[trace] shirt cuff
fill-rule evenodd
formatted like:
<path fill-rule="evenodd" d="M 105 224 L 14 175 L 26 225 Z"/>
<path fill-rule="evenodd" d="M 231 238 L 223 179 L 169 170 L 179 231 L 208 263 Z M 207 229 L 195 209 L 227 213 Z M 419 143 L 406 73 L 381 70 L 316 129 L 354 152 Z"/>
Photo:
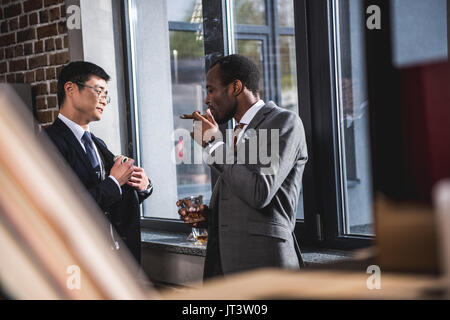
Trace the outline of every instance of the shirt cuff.
<path fill-rule="evenodd" d="M 120 193 L 120 195 L 122 195 L 122 191 L 121 187 L 119 183 L 116 179 L 116 178 L 110 175 L 109 178 L 110 178 L 115 182 L 119 189 Z"/>

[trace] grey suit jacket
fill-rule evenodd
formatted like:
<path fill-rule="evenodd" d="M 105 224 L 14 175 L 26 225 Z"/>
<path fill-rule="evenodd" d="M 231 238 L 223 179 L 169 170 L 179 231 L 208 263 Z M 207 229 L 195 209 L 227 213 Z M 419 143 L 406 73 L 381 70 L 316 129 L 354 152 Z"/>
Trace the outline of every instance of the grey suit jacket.
<path fill-rule="evenodd" d="M 211 214 L 209 218 L 209 238 L 217 239 L 222 271 L 226 274 L 264 267 L 299 268 L 299 258 L 296 253 L 293 235 L 296 219 L 296 213 L 304 168 L 307 158 L 307 149 L 303 125 L 300 119 L 295 113 L 280 108 L 270 101 L 257 113 L 238 142 L 236 150 L 223 144 L 213 151 L 207 159 L 208 164 L 220 175 L 214 187 L 210 202 Z M 213 262 L 210 257 L 214 257 L 208 244 L 205 266 L 205 272 Z M 264 160 L 264 155 L 269 154 L 271 149 L 275 147 L 278 142 L 278 152 L 272 152 L 271 161 Z M 249 152 L 251 143 L 259 141 L 258 151 Z M 268 151 L 254 161 L 255 155 L 265 146 Z M 280 139 L 270 139 L 271 133 L 278 131 L 272 129 L 278 129 Z M 265 131 L 269 137 L 264 141 Z"/>

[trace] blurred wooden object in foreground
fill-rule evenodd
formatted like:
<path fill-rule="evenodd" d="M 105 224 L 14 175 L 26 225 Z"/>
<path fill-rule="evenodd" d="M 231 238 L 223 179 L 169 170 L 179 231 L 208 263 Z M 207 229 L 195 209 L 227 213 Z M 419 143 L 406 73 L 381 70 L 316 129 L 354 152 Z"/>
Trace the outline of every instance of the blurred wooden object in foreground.
<path fill-rule="evenodd" d="M 367 282 L 371 282 L 372 274 L 363 272 L 337 271 L 328 270 L 292 272 L 273 269 L 260 269 L 262 270 L 233 275 L 224 279 L 212 280 L 206 283 L 202 289 L 187 289 L 180 292 L 161 292 L 162 299 L 183 300 L 187 298 L 194 300 L 208 300 L 212 299 L 223 300 L 295 299 L 429 299 L 440 298 L 443 291 L 441 282 L 438 278 L 431 276 L 387 273 L 381 272 L 381 285 L 380 289 L 368 287 Z"/>
<path fill-rule="evenodd" d="M 0 244 L 1 288 L 10 298 L 19 299 L 144 299 L 157 297 L 154 291 L 143 288 L 137 280 L 137 267 L 127 253 L 119 255 L 111 249 L 107 233 L 109 226 L 102 213 L 84 190 L 74 174 L 67 167 L 49 141 L 42 141 L 36 137 L 27 120 L 31 116 L 8 85 L 0 85 Z"/>
<path fill-rule="evenodd" d="M 183 299 L 187 296 L 191 299 L 245 299 L 395 299 L 449 299 L 450 284 L 444 273 L 441 252 L 450 231 L 450 218 L 436 227 L 436 212 L 427 206 L 390 201 L 382 196 L 378 196 L 376 203 L 376 226 L 377 234 L 375 247 L 355 252 L 354 258 L 348 261 L 322 266 L 318 270 L 308 269 L 300 271 L 283 271 L 275 269 L 268 269 L 238 274 L 221 279 L 213 280 L 205 283 L 202 289 L 185 290 L 181 293 L 161 292 L 163 299 Z M 449 216 L 448 209 L 444 215 Z M 375 271 L 379 271 L 379 279 Z M 379 288 L 376 287 L 378 279 Z"/>

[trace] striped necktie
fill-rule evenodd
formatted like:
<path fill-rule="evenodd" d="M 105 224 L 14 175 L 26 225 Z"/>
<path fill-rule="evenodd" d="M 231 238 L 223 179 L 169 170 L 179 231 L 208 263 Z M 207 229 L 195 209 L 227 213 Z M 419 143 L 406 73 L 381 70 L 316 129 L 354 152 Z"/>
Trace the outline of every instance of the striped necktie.
<path fill-rule="evenodd" d="M 100 178 L 101 173 L 101 169 L 99 160 L 95 151 L 91 135 L 89 131 L 85 131 L 81 139 L 85 147 L 87 156 L 92 167 L 96 172 L 98 177 Z"/>
<path fill-rule="evenodd" d="M 240 133 L 246 124 L 247 123 L 240 123 L 235 126 L 233 134 L 233 143 L 236 148 L 237 140 L 238 142 L 238 137 Z"/>

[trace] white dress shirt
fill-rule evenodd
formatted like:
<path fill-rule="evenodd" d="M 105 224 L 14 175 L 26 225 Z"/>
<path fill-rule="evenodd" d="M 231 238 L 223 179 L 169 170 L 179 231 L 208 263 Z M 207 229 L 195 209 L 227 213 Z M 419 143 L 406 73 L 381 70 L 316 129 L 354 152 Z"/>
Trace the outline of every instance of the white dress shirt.
<path fill-rule="evenodd" d="M 79 125 L 66 117 L 60 113 L 59 112 L 58 117 L 58 118 L 66 124 L 73 133 L 83 149 L 86 153 L 86 151 L 85 147 L 82 141 L 82 137 L 83 137 L 85 131 L 89 131 L 89 126 L 87 130 L 85 130 Z M 99 153 L 95 144 L 94 142 L 93 144 L 95 152 L 100 164 L 102 172 L 104 169 Z M 110 175 L 109 178 L 110 178 L 115 182 L 118 187 L 120 191 L 120 195 L 122 192 L 120 185 L 115 177 L 114 177 Z"/>

